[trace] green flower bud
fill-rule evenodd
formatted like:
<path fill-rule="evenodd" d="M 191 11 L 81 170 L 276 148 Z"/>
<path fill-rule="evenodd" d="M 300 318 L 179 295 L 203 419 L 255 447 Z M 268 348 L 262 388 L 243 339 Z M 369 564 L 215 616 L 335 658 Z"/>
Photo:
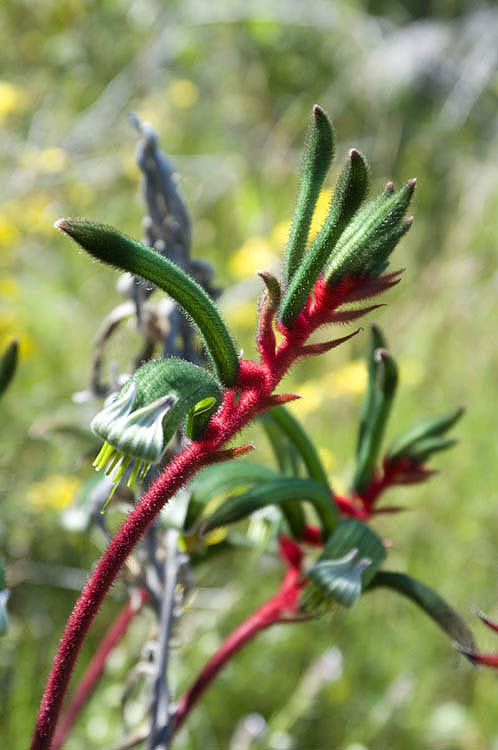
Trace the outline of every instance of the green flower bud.
<path fill-rule="evenodd" d="M 91 430 L 105 441 L 93 465 L 97 471 L 105 469 L 112 479 L 114 487 L 104 506 L 105 507 L 130 466 L 133 466 L 126 485 L 133 487 L 136 481 L 144 478 L 151 465 L 160 461 L 177 430 L 184 424 L 187 435 L 195 440 L 200 437 L 210 418 L 221 402 L 222 396 L 218 383 L 206 370 L 182 360 L 172 358 L 148 362 L 138 369 L 121 390 L 107 401 L 104 407 L 91 422 Z"/>

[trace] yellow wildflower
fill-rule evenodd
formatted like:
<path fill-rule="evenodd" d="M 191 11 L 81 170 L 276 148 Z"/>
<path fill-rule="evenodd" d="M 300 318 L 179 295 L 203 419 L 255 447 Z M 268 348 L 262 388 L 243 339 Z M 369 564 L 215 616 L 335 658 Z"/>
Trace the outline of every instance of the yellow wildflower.
<path fill-rule="evenodd" d="M 355 396 L 364 394 L 367 384 L 367 372 L 366 363 L 362 360 L 352 360 L 341 367 L 333 371 L 321 379 L 321 387 L 326 389 L 333 396 L 339 396 L 350 395 Z"/>
<path fill-rule="evenodd" d="M 51 509 L 59 511 L 64 509 L 74 501 L 75 495 L 81 484 L 81 480 L 75 476 L 69 475 L 54 474 L 47 477 L 43 480 L 35 483 L 29 488 L 27 496 L 28 502 L 35 510 Z"/>
<path fill-rule="evenodd" d="M 176 79 L 168 86 L 167 95 L 169 100 L 175 107 L 183 109 L 190 108 L 196 104 L 199 98 L 199 91 L 196 85 L 191 81 L 187 79 Z"/>
<path fill-rule="evenodd" d="M 230 272 L 238 279 L 244 279 L 252 275 L 258 270 L 269 270 L 274 269 L 278 262 L 277 258 L 268 240 L 262 236 L 257 235 L 249 238 L 231 257 L 229 263 Z"/>
<path fill-rule="evenodd" d="M 20 232 L 18 228 L 4 213 L 0 213 L 0 248 L 9 247 L 17 243 L 20 238 Z"/>
<path fill-rule="evenodd" d="M 0 123 L 4 122 L 10 114 L 23 109 L 26 102 L 26 96 L 24 91 L 19 87 L 7 81 L 0 81 Z"/>
<path fill-rule="evenodd" d="M 332 189 L 326 189 L 321 191 L 316 204 L 310 229 L 309 239 L 311 242 L 320 230 L 328 214 L 332 196 Z"/>

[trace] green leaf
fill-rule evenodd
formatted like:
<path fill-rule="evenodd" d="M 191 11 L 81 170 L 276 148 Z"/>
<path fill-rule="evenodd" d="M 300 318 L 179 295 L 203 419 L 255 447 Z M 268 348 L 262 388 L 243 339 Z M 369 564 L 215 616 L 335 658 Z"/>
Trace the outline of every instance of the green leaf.
<path fill-rule="evenodd" d="M 312 479 L 290 478 L 280 478 L 261 483 L 253 487 L 246 492 L 234 498 L 230 498 L 225 502 L 210 516 L 200 523 L 204 532 L 242 520 L 256 511 L 269 505 L 276 505 L 280 507 L 287 502 L 299 502 L 308 501 L 313 505 L 318 516 L 325 536 L 330 534 L 338 522 L 337 510 L 327 490 L 319 483 Z"/>
<path fill-rule="evenodd" d="M 458 441 L 454 439 L 447 439 L 435 437 L 420 441 L 410 450 L 410 456 L 413 461 L 418 464 L 424 463 L 429 459 L 432 454 L 446 450 L 456 445 Z"/>
<path fill-rule="evenodd" d="M 465 411 L 463 407 L 460 407 L 447 414 L 424 421 L 395 439 L 389 448 L 387 455 L 388 459 L 392 462 L 404 455 L 411 455 L 411 451 L 416 448 L 421 441 L 425 441 L 426 439 L 439 437 L 449 430 L 461 417 Z"/>
<path fill-rule="evenodd" d="M 205 507 L 218 499 L 223 500 L 232 495 L 240 495 L 246 491 L 255 484 L 277 478 L 278 474 L 270 468 L 247 460 L 210 465 L 203 469 L 190 483 L 191 496 L 184 528 L 191 529 Z"/>
<path fill-rule="evenodd" d="M 356 471 L 353 483 L 354 491 L 360 494 L 367 488 L 372 478 L 380 453 L 385 429 L 395 394 L 398 380 L 398 374 L 395 360 L 385 348 L 377 348 L 377 343 L 385 341 L 379 329 L 374 327 L 371 334 L 371 344 L 368 361 L 368 385 L 362 410 L 356 460 Z"/>
<path fill-rule="evenodd" d="M 3 394 L 8 387 L 16 371 L 18 359 L 18 339 L 13 339 L 7 346 L 0 358 L 0 395 Z"/>
<path fill-rule="evenodd" d="M 411 200 L 415 187 L 415 180 L 410 180 L 395 193 L 389 188 L 358 210 L 338 241 L 332 253 L 330 262 L 325 272 L 325 278 L 328 285 L 337 285 L 346 275 L 355 276 L 369 276 L 377 273 L 402 236 L 411 227 L 411 219 L 405 221 L 403 217 Z"/>
<path fill-rule="evenodd" d="M 335 602 L 350 608 L 354 605 L 363 591 L 371 582 L 386 555 L 384 545 L 376 533 L 365 524 L 356 519 L 348 519 L 340 522 L 331 536 L 318 560 L 306 574 L 310 581 L 303 593 L 301 605 L 304 610 L 317 614 Z"/>
<path fill-rule="evenodd" d="M 90 222 L 83 219 L 68 218 L 56 221 L 55 227 L 66 233 L 89 253 L 103 262 L 129 272 L 150 281 L 162 289 L 180 305 L 196 324 L 200 331 L 215 371 L 220 381 L 224 386 L 231 387 L 235 384 L 237 378 L 239 363 L 236 347 L 230 333 L 219 312 L 209 297 L 198 284 L 173 263 L 156 252 L 109 226 Z"/>
<path fill-rule="evenodd" d="M 348 160 L 338 180 L 327 218 L 320 232 L 305 255 L 289 284 L 281 303 L 279 314 L 279 318 L 287 327 L 304 307 L 308 296 L 332 252 L 339 238 L 366 195 L 368 188 L 368 167 L 362 155 L 356 150 L 351 149 Z"/>
<path fill-rule="evenodd" d="M 271 420 L 282 430 L 298 451 L 304 463 L 309 477 L 321 483 L 330 492 L 332 492 L 329 484 L 327 475 L 316 449 L 313 443 L 297 419 L 291 414 L 289 410 L 282 406 L 277 406 L 269 410 L 262 418 L 263 424 Z"/>
<path fill-rule="evenodd" d="M 278 424 L 269 414 L 265 414 L 259 417 L 276 459 L 279 470 L 282 474 L 289 476 L 299 476 L 300 466 L 300 455 L 295 446 Z"/>
<path fill-rule="evenodd" d="M 376 370 L 376 362 L 374 358 L 375 351 L 378 349 L 387 349 L 388 345 L 383 333 L 379 326 L 372 324 L 370 328 L 370 341 L 369 352 L 367 358 L 367 370 L 368 376 L 367 385 L 362 404 L 360 415 L 360 423 L 356 451 L 358 456 L 361 450 L 361 445 L 365 432 L 373 405 L 376 388 L 376 380 L 375 376 Z"/>
<path fill-rule="evenodd" d="M 284 263 L 284 277 L 287 283 L 293 276 L 300 263 L 305 250 L 314 209 L 325 178 L 334 155 L 334 141 L 332 128 L 327 116 L 320 106 L 315 105 L 313 109 L 313 119 L 311 129 L 306 148 L 302 173 L 302 179 L 286 251 Z"/>
<path fill-rule="evenodd" d="M 438 594 L 426 585 L 408 575 L 389 571 L 379 571 L 370 584 L 369 590 L 381 587 L 389 588 L 409 599 L 418 606 L 456 643 L 468 649 L 473 649 L 475 645 L 473 633 L 458 613 Z"/>

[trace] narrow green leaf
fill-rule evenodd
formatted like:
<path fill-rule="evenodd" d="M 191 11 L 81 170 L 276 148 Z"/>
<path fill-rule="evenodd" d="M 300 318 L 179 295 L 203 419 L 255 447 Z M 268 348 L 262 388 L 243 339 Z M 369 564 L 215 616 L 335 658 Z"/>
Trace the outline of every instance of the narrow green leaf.
<path fill-rule="evenodd" d="M 289 284 L 282 301 L 279 313 L 279 318 L 286 326 L 297 316 L 304 306 L 310 292 L 323 269 L 335 245 L 348 223 L 359 207 L 366 195 L 368 188 L 368 168 L 363 156 L 355 149 L 351 149 L 345 166 L 338 180 L 327 218 L 320 232 L 305 255 Z"/>
<path fill-rule="evenodd" d="M 383 337 L 379 329 L 372 329 L 372 342 L 368 361 L 369 373 L 369 381 L 362 414 L 356 461 L 356 471 L 353 483 L 354 490 L 358 493 L 363 492 L 368 486 L 372 478 L 380 453 L 383 436 L 397 387 L 398 375 L 396 362 L 385 348 L 375 348 L 375 344 Z"/>
<path fill-rule="evenodd" d="M 426 585 L 408 575 L 389 571 L 379 571 L 371 582 L 369 589 L 384 587 L 389 588 L 406 597 L 421 608 L 453 641 L 468 649 L 473 649 L 475 645 L 473 633 L 458 613 L 438 594 Z"/>
<path fill-rule="evenodd" d="M 302 179 L 285 256 L 284 265 L 284 276 L 286 283 L 290 281 L 299 265 L 305 250 L 314 209 L 325 178 L 334 155 L 334 141 L 332 128 L 327 116 L 321 107 L 315 105 L 313 109 L 313 119 L 305 153 L 302 174 Z"/>
<path fill-rule="evenodd" d="M 246 491 L 255 484 L 277 478 L 278 474 L 270 468 L 250 461 L 245 460 L 218 464 L 214 464 L 203 469 L 190 483 L 191 496 L 184 528 L 191 529 L 207 504 L 213 501 L 233 495 L 239 495 Z"/>
<path fill-rule="evenodd" d="M 277 406 L 269 410 L 263 418 L 263 424 L 265 419 L 274 421 L 287 436 L 299 452 L 305 465 L 309 477 L 321 483 L 330 492 L 332 492 L 329 484 L 327 475 L 316 449 L 313 443 L 297 419 L 291 414 L 289 410 L 282 406 Z"/>
<path fill-rule="evenodd" d="M 229 387 L 234 385 L 237 378 L 239 363 L 237 351 L 231 335 L 218 310 L 203 289 L 176 265 L 156 252 L 109 226 L 90 222 L 86 220 L 69 218 L 56 221 L 55 227 L 66 233 L 89 253 L 103 262 L 131 273 L 150 281 L 162 289 L 180 305 L 196 324 L 200 331 L 217 376 L 223 385 Z"/>
<path fill-rule="evenodd" d="M 421 464 L 427 461 L 427 460 L 432 454 L 446 450 L 456 445 L 458 441 L 454 439 L 447 439 L 435 437 L 420 441 L 410 450 L 410 456 L 414 462 Z"/>
<path fill-rule="evenodd" d="M 347 607 L 353 606 L 363 591 L 371 582 L 386 555 L 384 545 L 376 533 L 365 524 L 356 519 L 348 519 L 340 522 L 329 539 L 319 559 L 306 574 L 310 582 L 303 592 L 301 605 L 304 610 L 317 614 L 329 608 L 330 604 L 337 603 Z"/>
<path fill-rule="evenodd" d="M 376 324 L 372 324 L 370 328 L 370 341 L 369 352 L 367 356 L 367 364 L 368 378 L 367 385 L 362 404 L 360 415 L 360 422 L 356 452 L 358 456 L 361 451 L 361 445 L 374 401 L 376 363 L 374 357 L 376 349 L 387 349 L 387 342 L 381 329 Z"/>
<path fill-rule="evenodd" d="M 276 505 L 281 507 L 283 503 L 309 501 L 314 507 L 319 518 L 325 536 L 329 536 L 338 521 L 337 511 L 329 493 L 321 484 L 312 479 L 290 478 L 280 478 L 256 485 L 246 492 L 234 498 L 230 498 L 225 502 L 210 516 L 201 522 L 203 531 L 207 532 L 215 528 L 239 521 L 247 517 L 254 512 L 269 505 Z"/>
<path fill-rule="evenodd" d="M 410 455 L 411 450 L 419 441 L 443 435 L 446 432 L 459 420 L 465 411 L 463 407 L 460 407 L 447 414 L 424 421 L 395 439 L 389 448 L 387 455 L 390 461 L 394 461 L 403 455 Z"/>
<path fill-rule="evenodd" d="M 18 359 L 18 339 L 13 339 L 7 346 L 0 358 L 0 396 L 7 389 L 16 371 Z"/>
<path fill-rule="evenodd" d="M 415 188 L 415 180 L 410 180 L 396 192 L 387 189 L 356 212 L 348 226 L 340 237 L 333 251 L 330 261 L 324 274 L 327 284 L 334 285 L 340 282 L 345 275 L 358 276 L 368 276 L 381 267 L 401 237 L 411 227 L 411 220 L 403 220 Z"/>
<path fill-rule="evenodd" d="M 291 442 L 287 435 L 273 418 L 271 415 L 265 414 L 259 418 L 268 439 L 276 459 L 279 470 L 282 474 L 289 476 L 298 476 L 300 468 L 300 456 L 293 442 Z"/>

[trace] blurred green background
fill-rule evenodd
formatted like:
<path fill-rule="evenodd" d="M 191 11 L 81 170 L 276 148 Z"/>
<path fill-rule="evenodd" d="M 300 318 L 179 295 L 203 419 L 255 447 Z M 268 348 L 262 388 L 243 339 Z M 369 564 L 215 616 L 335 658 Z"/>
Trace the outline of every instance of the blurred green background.
<path fill-rule="evenodd" d="M 120 299 L 113 271 L 94 264 L 51 228 L 57 216 L 78 215 L 113 224 L 137 238 L 141 233 L 140 174 L 134 162 L 136 135 L 127 118 L 130 110 L 152 123 L 175 166 L 194 221 L 193 254 L 212 260 L 227 291 L 220 303 L 248 357 L 254 353 L 255 268 L 278 266 L 296 191 L 304 135 L 313 103 L 320 102 L 334 121 L 338 141 L 336 162 L 327 184 L 331 186 L 349 147 L 356 146 L 370 159 L 374 188 L 418 176 L 414 227 L 396 252 L 393 267 L 408 267 L 402 283 L 384 298 L 388 305 L 376 314 L 401 365 L 402 380 L 390 428 L 391 436 L 420 419 L 465 403 L 469 411 L 457 429 L 460 445 L 433 463 L 442 472 L 422 487 L 391 491 L 389 502 L 409 505 L 409 513 L 379 519 L 375 527 L 394 543 L 388 564 L 423 579 L 472 620 L 471 603 L 498 616 L 497 378 L 498 110 L 498 6 L 462 0 L 296 0 L 278 1 L 18 0 L 0 7 L 0 123 L 2 127 L 0 197 L 0 344 L 16 334 L 21 340 L 21 360 L 16 380 L 0 404 L 0 547 L 9 565 L 11 630 L 0 643 L 0 734 L 9 750 L 26 749 L 49 665 L 76 593 L 103 545 L 100 537 L 67 532 L 59 516 L 91 469 L 84 445 L 72 436 L 48 437 L 46 425 L 55 421 L 86 425 L 98 404 L 76 405 L 70 395 L 86 387 L 93 340 L 100 320 Z M 264 746 L 278 750 L 342 750 L 498 748 L 497 673 L 474 670 L 453 652 L 445 637 L 411 605 L 385 592 L 365 596 L 355 610 L 293 628 L 273 628 L 237 656 L 196 710 L 174 746 L 181 750 L 242 748 L 235 727 L 251 711 L 261 714 L 273 729 Z M 195 572 L 200 593 L 180 623 L 171 674 L 180 691 L 229 631 L 276 588 L 283 568 L 270 553 L 242 553 Z M 349 345 L 297 368 L 285 386 L 306 396 L 294 409 L 317 439 L 335 487 L 345 489 L 350 482 L 367 338 L 365 332 Z M 119 706 L 124 680 L 151 628 L 151 617 L 139 617 L 113 658 L 105 679 L 67 743 L 68 750 L 111 747 L 122 735 Z M 91 633 L 80 662 L 80 672 L 125 595 L 118 585 Z M 131 330 L 121 333 L 112 355 L 126 363 L 136 347 L 136 334 Z M 478 640 L 483 649 L 498 649 L 496 638 L 476 623 Z M 249 435 L 265 458 L 267 449 L 263 434 L 253 427 Z M 314 663 L 320 676 L 302 683 L 302 674 Z"/>

